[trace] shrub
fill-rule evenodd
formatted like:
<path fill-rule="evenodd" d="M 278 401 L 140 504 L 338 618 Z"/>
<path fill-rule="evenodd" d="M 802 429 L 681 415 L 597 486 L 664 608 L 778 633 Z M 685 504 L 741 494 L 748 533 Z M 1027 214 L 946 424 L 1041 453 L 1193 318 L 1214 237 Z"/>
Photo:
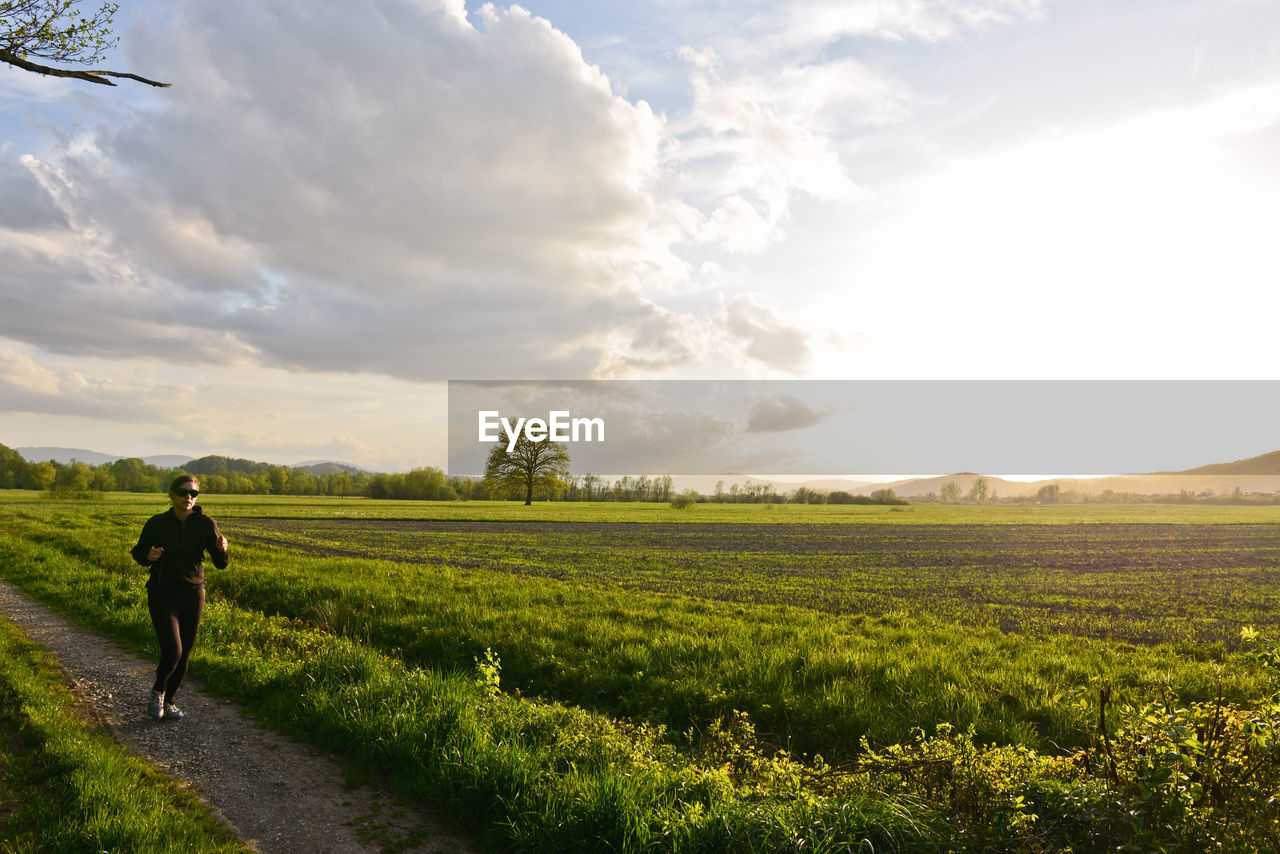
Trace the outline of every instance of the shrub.
<path fill-rule="evenodd" d="M 670 503 L 671 507 L 678 510 L 686 510 L 694 506 L 699 500 L 700 496 L 695 490 L 686 490 L 675 497 Z"/>

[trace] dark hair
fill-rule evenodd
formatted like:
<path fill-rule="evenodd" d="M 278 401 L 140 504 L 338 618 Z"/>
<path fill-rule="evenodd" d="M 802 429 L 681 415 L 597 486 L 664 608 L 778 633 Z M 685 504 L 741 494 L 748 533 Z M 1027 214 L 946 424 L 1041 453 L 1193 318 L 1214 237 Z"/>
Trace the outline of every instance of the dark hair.
<path fill-rule="evenodd" d="M 174 494 L 178 487 L 182 484 L 188 482 L 198 483 L 198 479 L 195 475 L 182 474 L 175 478 L 170 485 L 168 492 L 170 494 Z"/>

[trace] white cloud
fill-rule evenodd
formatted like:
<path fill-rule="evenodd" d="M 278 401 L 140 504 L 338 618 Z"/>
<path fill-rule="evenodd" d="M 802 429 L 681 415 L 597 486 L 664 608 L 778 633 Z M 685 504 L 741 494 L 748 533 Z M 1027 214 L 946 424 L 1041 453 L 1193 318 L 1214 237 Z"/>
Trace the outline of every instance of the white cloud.
<path fill-rule="evenodd" d="M 10 347 L 0 347 L 0 412 L 81 416 L 133 423 L 163 417 L 190 404 L 198 390 L 191 384 L 157 382 L 151 377 L 102 374 L 88 375 L 73 369 L 52 370 L 40 364 L 27 353 Z"/>
<path fill-rule="evenodd" d="M 640 289 L 688 275 L 669 247 L 677 232 L 658 224 L 653 189 L 663 122 L 646 106 L 615 97 L 606 78 L 585 62 L 573 41 L 523 10 L 483 7 L 473 28 L 458 2 L 345 4 L 325 11 L 299 1 L 284 3 L 179 4 L 164 18 L 129 33 L 128 45 L 175 86 L 160 105 L 95 127 L 59 152 L 23 160 L 68 225 L 60 231 L 16 229 L 0 234 L 6 313 L 0 332 L 54 351 L 157 355 L 165 352 L 173 332 L 216 347 L 193 348 L 190 358 L 260 361 L 315 370 L 377 371 L 414 378 L 537 372 L 587 375 L 614 356 L 601 342 L 620 342 L 625 351 L 668 348 L 653 359 L 680 358 L 680 318 L 646 300 Z"/>
<path fill-rule="evenodd" d="M 58 394 L 61 385 L 55 373 L 46 369 L 24 354 L 20 354 L 11 348 L 0 348 L 0 382 L 11 388 L 33 394 L 50 396 Z"/>
<path fill-rule="evenodd" d="M 174 88 L 98 114 L 98 122 L 59 130 L 59 143 L 16 160 L 16 151 L 0 152 L 0 181 L 19 190 L 27 211 L 0 233 L 4 309 L 0 333 L 53 352 L 164 358 L 233 365 L 263 364 L 317 371 L 379 372 L 414 379 L 511 374 L 577 376 L 670 372 L 706 357 L 711 322 L 732 321 L 730 334 L 775 342 L 746 348 L 754 361 L 779 356 L 792 371 L 807 348 L 801 330 L 748 320 L 743 308 L 708 318 L 668 297 L 698 285 L 698 263 L 761 252 L 783 238 L 794 194 L 841 202 L 865 196 L 838 152 L 857 129 L 902 122 L 921 104 L 920 96 L 885 72 L 847 57 L 819 57 L 805 37 L 772 38 L 834 13 L 820 4 L 763 8 L 723 40 L 734 60 L 722 68 L 713 50 L 692 51 L 694 105 L 671 120 L 622 97 L 570 38 L 522 9 L 484 5 L 470 21 L 460 0 L 361 2 L 321 10 L 297 0 L 264 5 L 238 0 L 215 7 L 188 0 L 132 27 L 124 41 L 132 64 L 175 82 Z M 923 12 L 914 4 L 876 4 L 872 19 L 839 18 L 831 32 L 906 32 L 941 37 L 1035 10 L 1035 3 L 951 3 Z M 772 30 L 759 49 L 775 53 L 759 72 L 743 65 L 742 43 L 761 27 Z"/>
<path fill-rule="evenodd" d="M 871 194 L 851 175 L 852 164 L 841 156 L 867 131 L 904 122 L 931 101 L 890 72 L 828 48 L 844 36 L 934 42 L 956 38 L 998 24 L 1010 24 L 1040 14 L 1040 0 L 950 0 L 944 3 L 810 1 L 749 6 L 742 11 L 741 23 L 703 34 L 706 41 L 685 46 L 679 55 L 689 64 L 693 101 L 689 111 L 671 122 L 680 144 L 670 148 L 667 161 L 683 178 L 682 196 L 701 216 L 687 226 L 694 241 L 714 245 L 731 254 L 760 253 L 783 239 L 793 197 L 797 193 L 835 202 L 863 201 Z"/>
<path fill-rule="evenodd" d="M 767 80 L 745 77 L 726 80 L 715 52 L 686 49 L 681 54 L 691 64 L 694 101 L 690 113 L 677 128 L 681 142 L 670 150 L 668 163 L 682 173 L 689 198 L 702 217 L 690 225 L 691 236 L 698 242 L 716 244 L 729 253 L 758 253 L 782 236 L 782 224 L 788 214 L 790 194 L 797 191 L 827 199 L 848 199 L 861 193 L 846 173 L 828 136 L 821 131 L 823 113 L 839 95 L 812 89 L 808 100 L 791 97 L 806 79 L 825 77 L 830 84 L 837 75 L 832 68 L 790 68 Z"/>
<path fill-rule="evenodd" d="M 969 31 L 979 30 L 995 25 L 1006 25 L 1038 16 L 1043 12 L 1043 0 L 884 0 L 800 0 L 787 6 L 782 38 L 794 44 L 828 44 L 844 36 L 867 37 L 891 41 L 916 40 L 932 43 L 955 38 Z"/>

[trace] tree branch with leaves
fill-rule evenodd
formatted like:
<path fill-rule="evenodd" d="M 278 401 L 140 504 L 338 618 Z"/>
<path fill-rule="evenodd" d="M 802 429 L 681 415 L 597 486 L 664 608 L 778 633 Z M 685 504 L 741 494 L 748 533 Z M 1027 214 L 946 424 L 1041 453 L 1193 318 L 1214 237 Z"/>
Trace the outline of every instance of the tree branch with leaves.
<path fill-rule="evenodd" d="M 98 69 L 65 69 L 43 63 L 91 65 L 97 63 L 119 40 L 111 34 L 111 23 L 119 6 L 106 2 L 94 13 L 85 16 L 76 8 L 81 0 L 0 0 L 0 61 L 27 71 L 47 76 L 73 78 L 110 86 L 116 85 L 110 78 L 128 78 L 156 87 L 171 86 L 136 74 Z"/>

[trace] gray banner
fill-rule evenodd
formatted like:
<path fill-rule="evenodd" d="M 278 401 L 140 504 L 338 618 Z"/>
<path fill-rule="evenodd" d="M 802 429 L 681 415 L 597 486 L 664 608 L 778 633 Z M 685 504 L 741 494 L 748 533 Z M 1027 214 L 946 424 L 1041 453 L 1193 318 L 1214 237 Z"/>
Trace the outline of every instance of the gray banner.
<path fill-rule="evenodd" d="M 944 474 L 962 471 L 1010 475 L 1090 475 L 1178 471 L 1211 463 L 1233 461 L 1280 449 L 1280 381 L 449 381 L 449 473 L 479 475 L 492 445 L 533 428 L 533 438 L 552 434 L 569 448 L 573 473 L 705 475 L 883 475 Z"/>

